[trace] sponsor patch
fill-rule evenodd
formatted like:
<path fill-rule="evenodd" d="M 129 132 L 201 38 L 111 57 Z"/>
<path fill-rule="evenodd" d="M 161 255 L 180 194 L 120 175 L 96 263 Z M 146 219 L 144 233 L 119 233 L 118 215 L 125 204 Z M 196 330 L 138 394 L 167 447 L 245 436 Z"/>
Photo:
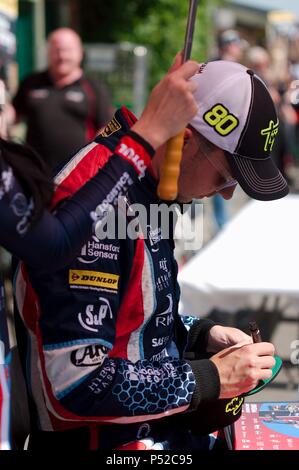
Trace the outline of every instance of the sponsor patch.
<path fill-rule="evenodd" d="M 154 348 L 164 346 L 168 343 L 169 339 L 169 336 L 165 336 L 167 337 L 156 338 L 152 338 L 152 347 Z"/>
<path fill-rule="evenodd" d="M 96 306 L 91 304 L 87 305 L 84 312 L 80 312 L 78 315 L 78 320 L 82 327 L 87 330 L 95 332 L 98 332 L 103 325 L 103 322 L 114 319 L 109 301 L 103 297 L 99 297 L 99 302 Z"/>
<path fill-rule="evenodd" d="M 273 120 L 270 120 L 268 128 L 261 130 L 261 135 L 266 137 L 264 148 L 265 153 L 266 152 L 271 152 L 275 141 L 275 138 L 278 133 L 278 131 L 279 123 L 278 118 L 276 123 L 275 124 Z"/>
<path fill-rule="evenodd" d="M 78 270 L 69 270 L 69 286 L 84 286 L 99 287 L 116 290 L 118 289 L 119 275 L 101 272 L 96 271 Z"/>
<path fill-rule="evenodd" d="M 225 412 L 228 413 L 233 413 L 234 416 L 238 413 L 244 401 L 244 398 L 242 397 L 235 397 L 226 405 Z"/>
<path fill-rule="evenodd" d="M 148 234 L 148 238 L 150 242 L 151 250 L 153 252 L 158 252 L 159 250 L 159 243 L 162 239 L 162 231 L 161 227 L 154 229 L 149 225 L 147 226 Z"/>
<path fill-rule="evenodd" d="M 169 355 L 166 348 L 163 349 L 163 350 L 156 354 L 151 357 L 151 361 L 160 361 L 160 360 L 165 358 L 165 357 L 169 356 Z"/>
<path fill-rule="evenodd" d="M 121 129 L 121 125 L 114 116 L 111 121 L 105 127 L 99 131 L 98 135 L 102 137 L 108 137 L 110 136 Z"/>
<path fill-rule="evenodd" d="M 116 364 L 113 360 L 109 360 L 109 365 L 105 366 L 102 367 L 98 374 L 98 376 L 92 379 L 88 386 L 89 390 L 96 395 L 102 393 L 106 388 L 111 386 L 112 381 L 114 380 L 114 376 L 116 369 Z"/>
<path fill-rule="evenodd" d="M 124 143 L 122 141 L 115 151 L 115 152 L 120 155 L 131 163 L 135 168 L 139 175 L 143 175 L 147 167 L 146 163 L 142 157 L 137 153 L 136 152 L 134 148 L 130 147 Z"/>
<path fill-rule="evenodd" d="M 103 243 L 94 235 L 91 240 L 90 240 L 82 247 L 81 252 L 81 256 L 77 258 L 81 263 L 86 264 L 91 264 L 95 262 L 100 259 L 108 259 L 112 261 L 117 261 L 120 250 L 120 246 L 116 246 L 110 243 Z"/>
<path fill-rule="evenodd" d="M 157 277 L 156 286 L 159 292 L 166 288 L 168 288 L 170 284 L 171 276 L 171 272 L 168 268 L 167 264 L 167 260 L 168 259 L 164 258 L 163 259 L 159 261 L 159 266 L 160 270 L 162 273 Z"/>
<path fill-rule="evenodd" d="M 167 297 L 169 301 L 169 305 L 167 309 L 164 311 L 157 314 L 155 318 L 155 324 L 156 328 L 167 327 L 172 324 L 174 320 L 173 313 L 173 302 L 172 295 L 167 293 Z"/>
<path fill-rule="evenodd" d="M 71 354 L 71 362 L 77 367 L 88 367 L 102 364 L 107 356 L 108 348 L 102 345 L 92 345 L 72 351 Z"/>
<path fill-rule="evenodd" d="M 119 196 L 127 192 L 128 188 L 133 184 L 133 180 L 127 172 L 124 172 L 111 190 L 101 204 L 98 205 L 95 211 L 92 211 L 90 214 L 91 218 L 96 222 L 102 222 L 103 217 L 107 217 L 108 211 L 111 205 L 116 205 L 119 201 Z M 95 228 L 95 233 L 97 233 L 97 225 Z"/>

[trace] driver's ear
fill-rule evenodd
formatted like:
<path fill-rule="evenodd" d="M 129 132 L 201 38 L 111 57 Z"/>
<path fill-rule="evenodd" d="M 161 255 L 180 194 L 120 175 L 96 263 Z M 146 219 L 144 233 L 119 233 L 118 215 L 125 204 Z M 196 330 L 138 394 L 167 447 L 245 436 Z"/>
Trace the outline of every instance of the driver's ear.
<path fill-rule="evenodd" d="M 191 138 L 193 134 L 193 131 L 188 127 L 186 127 L 184 133 L 184 148 L 187 145 Z"/>

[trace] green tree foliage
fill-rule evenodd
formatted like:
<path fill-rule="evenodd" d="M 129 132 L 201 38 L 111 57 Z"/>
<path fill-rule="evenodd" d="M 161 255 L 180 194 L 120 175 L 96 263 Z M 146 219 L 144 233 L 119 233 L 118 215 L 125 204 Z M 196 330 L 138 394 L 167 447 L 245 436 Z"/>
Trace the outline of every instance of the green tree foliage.
<path fill-rule="evenodd" d="M 78 0 L 78 7 L 79 19 L 82 26 L 81 34 L 84 41 L 89 43 L 96 42 L 113 43 L 123 41 L 125 37 L 129 37 L 134 31 L 139 22 L 145 20 L 153 3 L 158 4 L 159 2 L 151 0 Z"/>
<path fill-rule="evenodd" d="M 150 86 L 157 82 L 169 67 L 177 51 L 183 48 L 189 0 L 115 0 L 103 1 L 95 0 L 81 1 L 80 14 L 82 18 L 82 23 L 88 25 L 86 30 L 81 32 L 85 42 L 114 42 L 129 41 L 144 45 L 150 49 L 151 55 Z M 201 61 L 206 60 L 212 36 L 212 11 L 214 6 L 222 2 L 220 0 L 200 0 L 196 24 L 192 53 L 193 58 Z"/>
<path fill-rule="evenodd" d="M 142 18 L 135 27 L 130 39 L 150 47 L 152 58 L 151 63 L 153 82 L 158 81 L 169 67 L 176 52 L 183 48 L 188 10 L 189 0 L 158 0 L 153 2 L 146 17 Z M 196 23 L 192 52 L 192 58 L 199 60 L 204 60 L 207 58 L 208 48 L 211 37 L 211 29 L 210 6 L 208 8 L 208 0 L 200 0 Z M 211 5 L 211 0 L 209 0 L 209 5 Z M 127 36 L 128 41 L 130 36 Z"/>

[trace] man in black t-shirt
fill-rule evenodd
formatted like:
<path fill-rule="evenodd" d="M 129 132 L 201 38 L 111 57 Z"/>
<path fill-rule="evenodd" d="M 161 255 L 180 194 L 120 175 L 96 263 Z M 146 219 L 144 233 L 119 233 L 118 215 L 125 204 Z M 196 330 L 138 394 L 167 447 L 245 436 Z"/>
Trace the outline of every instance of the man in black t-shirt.
<path fill-rule="evenodd" d="M 60 164 L 72 153 L 94 138 L 98 130 L 108 122 L 112 114 L 112 109 L 106 88 L 102 83 L 85 76 L 81 66 L 83 51 L 81 40 L 75 31 L 68 28 L 60 28 L 51 33 L 48 40 L 48 70 L 32 74 L 21 83 L 13 102 L 19 119 L 24 119 L 27 124 L 27 131 L 26 142 L 41 154 L 42 158 L 53 168 Z"/>

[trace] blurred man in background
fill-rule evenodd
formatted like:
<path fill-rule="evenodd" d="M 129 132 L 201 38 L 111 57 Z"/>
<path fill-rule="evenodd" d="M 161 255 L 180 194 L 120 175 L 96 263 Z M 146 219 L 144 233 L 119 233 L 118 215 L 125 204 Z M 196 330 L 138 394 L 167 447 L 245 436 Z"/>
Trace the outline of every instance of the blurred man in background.
<path fill-rule="evenodd" d="M 242 39 L 237 31 L 231 29 L 223 32 L 219 35 L 218 41 L 219 55 L 218 60 L 227 60 L 235 62 L 242 62 L 244 51 L 248 43 L 243 39 Z"/>
<path fill-rule="evenodd" d="M 107 91 L 102 83 L 85 76 L 81 64 L 83 57 L 83 49 L 80 37 L 76 32 L 68 28 L 61 28 L 52 32 L 48 39 L 48 70 L 33 74 L 26 78 L 21 84 L 13 102 L 18 118 L 26 120 L 27 128 L 26 142 L 39 152 L 43 159 L 53 168 L 60 164 L 70 154 L 74 152 L 88 141 L 93 139 L 100 128 L 104 126 L 111 116 L 112 110 Z"/>

